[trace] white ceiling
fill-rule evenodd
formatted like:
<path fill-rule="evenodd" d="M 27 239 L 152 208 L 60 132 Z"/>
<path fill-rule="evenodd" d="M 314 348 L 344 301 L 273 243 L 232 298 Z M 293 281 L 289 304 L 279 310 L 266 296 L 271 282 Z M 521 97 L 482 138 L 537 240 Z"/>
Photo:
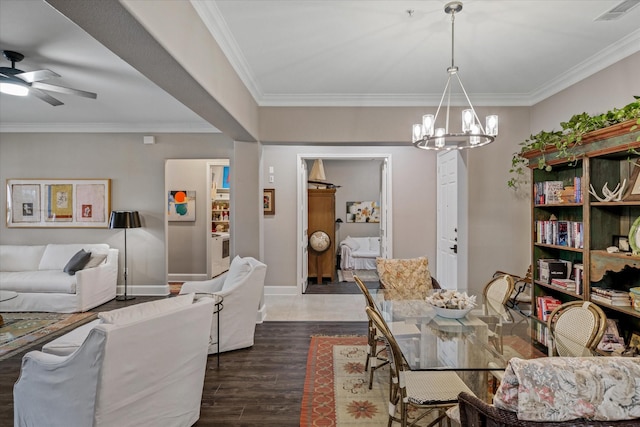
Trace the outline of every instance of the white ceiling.
<path fill-rule="evenodd" d="M 438 105 L 451 61 L 451 18 L 442 11 L 446 1 L 286 0 L 192 0 L 194 6 L 257 101 L 261 106 L 358 105 L 397 106 Z M 598 16 L 619 4 L 622 0 L 467 0 L 456 20 L 455 64 L 460 67 L 460 76 L 474 105 L 529 106 L 640 50 L 640 6 L 614 21 L 594 21 Z M 0 0 L 0 49 L 16 50 L 27 56 L 17 67 L 26 71 L 48 68 L 63 76 L 50 83 L 96 92 L 97 100 L 54 94 L 66 104 L 55 108 L 39 100 L 0 95 L 0 130 L 32 130 L 36 127 L 72 131 L 198 131 L 213 131 L 212 127 L 41 0 Z M 11 66 L 3 57 L 0 66 Z"/>

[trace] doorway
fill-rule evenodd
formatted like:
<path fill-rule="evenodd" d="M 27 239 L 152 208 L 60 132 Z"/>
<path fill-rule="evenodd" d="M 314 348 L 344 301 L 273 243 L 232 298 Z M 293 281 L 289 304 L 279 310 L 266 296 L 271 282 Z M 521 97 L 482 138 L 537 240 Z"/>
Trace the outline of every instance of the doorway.
<path fill-rule="evenodd" d="M 380 213 L 379 227 L 376 229 L 375 236 L 379 237 L 380 247 L 380 257 L 392 257 L 392 247 L 391 176 L 391 154 L 377 154 L 373 155 L 359 154 L 339 154 L 323 153 L 321 154 L 297 154 L 297 192 L 298 196 L 297 239 L 297 267 L 298 287 L 301 294 L 306 293 L 308 284 L 308 236 L 310 232 L 308 228 L 308 189 L 309 163 L 321 158 L 326 165 L 336 161 L 374 161 L 377 165 L 374 173 L 379 176 L 379 184 L 375 194 L 367 197 L 379 203 Z M 339 247 L 339 242 L 349 234 L 349 227 L 354 225 L 347 222 L 347 214 L 346 199 L 338 198 L 335 215 L 336 219 L 342 221 L 336 224 L 335 237 L 336 241 L 334 246 L 336 251 Z M 336 190 L 339 192 L 345 182 L 337 182 L 344 179 L 344 174 L 337 180 L 328 173 L 326 181 L 340 187 Z M 352 201 L 362 201 L 358 196 L 354 194 Z M 332 293 L 328 287 L 323 293 Z M 358 290 L 354 282 L 354 289 Z M 345 293 L 336 291 L 335 293 Z"/>

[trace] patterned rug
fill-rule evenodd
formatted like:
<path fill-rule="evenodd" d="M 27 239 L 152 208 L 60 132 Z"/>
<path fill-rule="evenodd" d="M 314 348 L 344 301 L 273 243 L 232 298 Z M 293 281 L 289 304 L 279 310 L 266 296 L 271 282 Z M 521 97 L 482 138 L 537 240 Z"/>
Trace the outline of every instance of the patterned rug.
<path fill-rule="evenodd" d="M 353 276 L 356 275 L 364 282 L 371 281 L 378 281 L 379 279 L 378 275 L 376 270 L 338 270 L 338 277 L 340 282 L 355 282 Z"/>
<path fill-rule="evenodd" d="M 98 315 L 94 312 L 76 313 L 51 313 L 19 312 L 17 313 L 3 313 L 4 323 L 0 328 L 0 360 L 8 358 L 40 343 L 52 337 L 51 334 L 59 334 L 75 328 L 82 324 L 92 320 Z"/>
<path fill-rule="evenodd" d="M 308 427 L 327 426 L 347 427 L 356 426 L 382 427 L 388 424 L 388 408 L 389 378 L 388 367 L 384 367 L 376 371 L 372 390 L 368 388 L 369 373 L 364 371 L 366 352 L 366 336 L 340 336 L 336 337 L 320 336 L 312 336 L 310 345 L 301 412 L 300 426 Z M 429 416 L 420 421 L 419 425 L 427 424 L 431 421 Z M 414 419 L 415 414 L 409 413 L 409 420 Z"/>

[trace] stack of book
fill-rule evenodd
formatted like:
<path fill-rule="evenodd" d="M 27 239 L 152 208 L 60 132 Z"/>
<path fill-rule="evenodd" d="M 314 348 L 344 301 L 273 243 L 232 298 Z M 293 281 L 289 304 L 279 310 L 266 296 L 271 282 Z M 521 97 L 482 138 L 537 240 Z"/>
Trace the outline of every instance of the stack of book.
<path fill-rule="evenodd" d="M 549 316 L 553 311 L 556 308 L 563 303 L 559 300 L 550 296 L 539 296 L 536 303 L 537 307 L 537 311 L 536 309 L 538 319 L 543 321 L 547 321 Z"/>
<path fill-rule="evenodd" d="M 536 243 L 547 244 L 577 248 L 581 248 L 584 246 L 583 229 L 583 223 L 575 221 L 541 220 L 535 222 L 535 239 Z"/>
<path fill-rule="evenodd" d="M 558 195 L 559 191 L 563 190 L 563 181 L 544 181 L 535 183 L 534 188 L 534 196 L 535 204 L 539 205 L 548 204 L 560 203 L 560 198 Z"/>
<path fill-rule="evenodd" d="M 576 283 L 574 280 L 561 278 L 552 278 L 551 280 L 551 284 L 555 287 L 561 289 L 565 291 L 574 292 L 576 292 Z"/>
<path fill-rule="evenodd" d="M 601 302 L 609 305 L 618 306 L 631 306 L 631 300 L 629 292 L 605 288 L 597 287 L 591 287 L 591 300 L 597 302 Z"/>

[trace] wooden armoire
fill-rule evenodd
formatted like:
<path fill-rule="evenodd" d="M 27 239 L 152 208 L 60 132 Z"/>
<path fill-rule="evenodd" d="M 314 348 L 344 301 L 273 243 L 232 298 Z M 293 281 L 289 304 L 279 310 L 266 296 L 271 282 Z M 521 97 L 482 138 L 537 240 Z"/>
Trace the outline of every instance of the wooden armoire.
<path fill-rule="evenodd" d="M 316 278 L 317 283 L 322 283 L 322 279 L 330 279 L 331 282 L 335 282 L 335 257 L 336 253 L 335 230 L 335 188 L 328 189 L 308 189 L 308 236 L 317 231 L 323 231 L 331 238 L 331 245 L 327 250 L 321 253 L 316 252 L 310 246 L 308 249 L 308 278 Z"/>

